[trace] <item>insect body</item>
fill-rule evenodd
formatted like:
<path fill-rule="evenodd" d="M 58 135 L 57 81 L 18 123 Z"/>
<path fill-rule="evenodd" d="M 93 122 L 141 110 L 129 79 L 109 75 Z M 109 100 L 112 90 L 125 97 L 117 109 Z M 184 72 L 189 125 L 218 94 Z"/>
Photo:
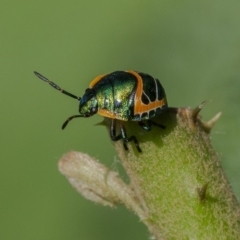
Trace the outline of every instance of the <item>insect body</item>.
<path fill-rule="evenodd" d="M 103 116 L 111 119 L 110 135 L 112 140 L 116 141 L 123 139 L 124 147 L 127 151 L 127 142 L 134 141 L 139 152 L 141 152 L 138 142 L 135 136 L 132 136 L 128 138 L 123 124 L 124 121 L 137 121 L 142 128 L 146 130 L 150 130 L 152 125 L 162 126 L 150 120 L 152 118 L 160 114 L 167 109 L 167 101 L 164 89 L 158 80 L 147 74 L 134 71 L 116 71 L 109 74 L 98 76 L 91 82 L 89 88 L 87 88 L 83 97 L 78 97 L 64 90 L 37 72 L 34 72 L 39 78 L 48 83 L 54 88 L 71 97 L 79 100 L 79 115 L 72 116 L 65 121 L 62 127 L 63 130 L 71 119 L 79 117 L 89 117 L 97 113 Z M 119 119 L 120 133 L 116 136 L 116 123 Z M 147 120 L 147 124 L 143 123 L 143 120 Z"/>

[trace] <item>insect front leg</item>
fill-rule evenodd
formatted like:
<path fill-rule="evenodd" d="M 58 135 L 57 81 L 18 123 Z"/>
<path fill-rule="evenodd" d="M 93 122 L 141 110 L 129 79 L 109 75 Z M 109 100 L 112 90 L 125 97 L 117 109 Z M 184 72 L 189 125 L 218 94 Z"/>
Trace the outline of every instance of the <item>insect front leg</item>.
<path fill-rule="evenodd" d="M 113 118 L 111 123 L 110 130 L 110 136 L 113 141 L 117 141 L 121 139 L 123 140 L 123 145 L 126 151 L 127 149 L 128 151 L 127 143 L 131 141 L 134 141 L 135 144 L 138 151 L 138 152 L 142 152 L 141 147 L 140 149 L 139 144 L 135 136 L 133 134 L 132 136 L 128 138 L 126 132 L 126 131 L 122 123 L 120 121 L 120 134 L 116 135 L 116 120 L 114 119 Z"/>
<path fill-rule="evenodd" d="M 122 139 L 122 135 L 121 133 L 117 135 L 116 134 L 116 123 L 115 119 L 112 119 L 110 129 L 110 136 L 113 141 L 117 141 L 121 139 Z"/>

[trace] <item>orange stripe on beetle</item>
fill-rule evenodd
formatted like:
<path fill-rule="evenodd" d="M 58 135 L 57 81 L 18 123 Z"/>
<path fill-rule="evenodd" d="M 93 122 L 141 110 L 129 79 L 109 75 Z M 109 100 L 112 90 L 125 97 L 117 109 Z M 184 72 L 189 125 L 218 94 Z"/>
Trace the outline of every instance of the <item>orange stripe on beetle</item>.
<path fill-rule="evenodd" d="M 127 71 L 130 73 L 134 75 L 137 79 L 137 87 L 135 95 L 134 110 L 134 114 L 140 114 L 140 115 L 145 112 L 150 112 L 148 111 L 154 110 L 167 104 L 166 98 L 160 99 L 162 100 L 157 100 L 157 96 L 158 97 L 156 94 L 156 100 L 148 104 L 144 104 L 142 101 L 143 87 L 143 82 L 142 78 L 137 72 L 133 71 Z"/>
<path fill-rule="evenodd" d="M 114 119 L 116 118 L 116 114 L 112 113 L 114 112 L 109 111 L 106 109 L 99 109 L 98 112 L 99 115 L 109 118 Z"/>
<path fill-rule="evenodd" d="M 100 75 L 93 79 L 90 84 L 89 87 L 92 88 L 100 81 L 101 81 L 104 76 L 108 74 L 103 74 L 105 75 Z"/>

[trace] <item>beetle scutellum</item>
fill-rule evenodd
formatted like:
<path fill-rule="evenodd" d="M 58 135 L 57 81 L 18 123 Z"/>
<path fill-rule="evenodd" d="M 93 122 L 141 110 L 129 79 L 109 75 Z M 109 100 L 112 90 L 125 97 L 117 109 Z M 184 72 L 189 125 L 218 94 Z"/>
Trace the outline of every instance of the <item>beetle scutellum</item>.
<path fill-rule="evenodd" d="M 69 96 L 78 100 L 79 102 L 79 115 L 74 115 L 67 119 L 62 126 L 63 130 L 71 119 L 79 117 L 89 117 L 97 113 L 103 116 L 111 119 L 110 134 L 112 140 L 114 141 L 123 140 L 124 149 L 128 150 L 127 143 L 133 140 L 138 151 L 141 152 L 137 139 L 134 135 L 127 137 L 126 131 L 123 125 L 124 121 L 136 121 L 145 130 L 149 131 L 152 125 L 162 126 L 150 120 L 152 118 L 164 112 L 167 108 L 167 101 L 164 89 L 158 79 L 156 79 L 149 75 L 144 73 L 130 70 L 131 71 L 116 71 L 109 74 L 101 75 L 97 77 L 92 81 L 82 97 L 78 97 L 62 89 L 57 85 L 37 72 L 34 72 L 37 77 L 48 83 L 54 88 Z M 116 121 L 119 121 L 120 133 L 116 135 Z M 147 124 L 143 123 L 143 120 L 146 120 Z"/>

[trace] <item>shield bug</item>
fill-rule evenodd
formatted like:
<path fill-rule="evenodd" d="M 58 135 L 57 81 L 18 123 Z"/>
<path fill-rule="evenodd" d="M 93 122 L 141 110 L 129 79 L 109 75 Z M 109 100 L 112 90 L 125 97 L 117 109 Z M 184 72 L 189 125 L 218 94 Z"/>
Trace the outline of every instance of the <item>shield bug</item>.
<path fill-rule="evenodd" d="M 126 131 L 124 127 L 124 121 L 136 121 L 144 130 L 149 131 L 152 125 L 164 128 L 163 126 L 154 122 L 150 119 L 164 112 L 167 108 L 167 101 L 165 92 L 159 80 L 145 73 L 129 70 L 131 71 L 116 71 L 109 74 L 101 75 L 97 77 L 92 81 L 82 97 L 78 97 L 62 89 L 57 85 L 37 72 L 34 72 L 37 77 L 48 83 L 54 88 L 60 91 L 64 94 L 76 99 L 79 101 L 79 115 L 74 115 L 68 118 L 62 125 L 62 130 L 66 127 L 69 121 L 75 118 L 82 117 L 89 117 L 97 113 L 100 115 L 111 119 L 110 136 L 113 141 L 123 140 L 124 149 L 128 150 L 127 143 L 131 141 L 135 143 L 137 150 L 141 152 L 138 141 L 134 135 L 127 137 Z M 120 133 L 116 135 L 116 121 L 119 121 Z M 142 122 L 146 119 L 146 123 Z"/>

